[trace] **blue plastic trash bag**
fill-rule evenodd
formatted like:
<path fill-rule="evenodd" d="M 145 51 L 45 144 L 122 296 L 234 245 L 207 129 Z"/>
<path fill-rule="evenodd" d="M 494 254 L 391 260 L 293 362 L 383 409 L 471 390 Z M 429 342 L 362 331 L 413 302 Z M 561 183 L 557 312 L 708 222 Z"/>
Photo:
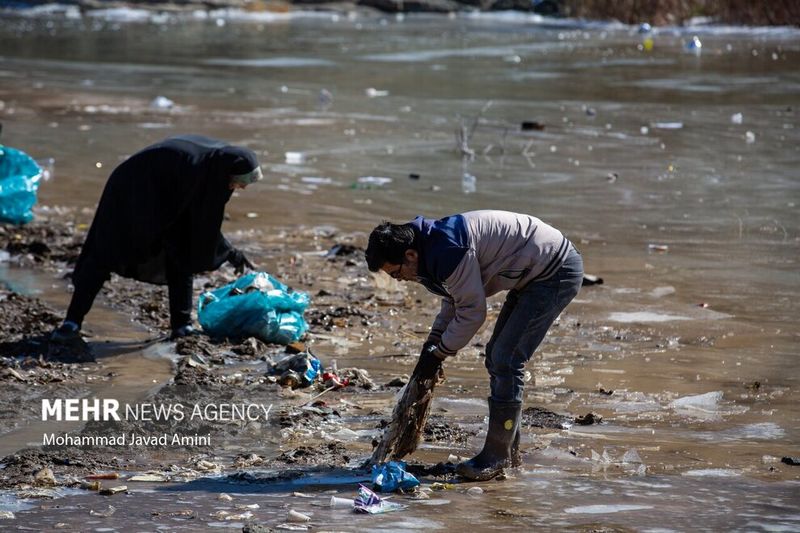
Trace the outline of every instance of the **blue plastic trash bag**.
<path fill-rule="evenodd" d="M 289 344 L 298 340 L 306 331 L 308 327 L 303 315 L 310 301 L 306 293 L 293 291 L 275 278 L 264 272 L 254 272 L 241 277 L 233 283 L 218 289 L 205 292 L 200 296 L 198 304 L 198 319 L 204 330 L 211 336 L 240 338 L 253 336 L 269 343 Z"/>
<path fill-rule="evenodd" d="M 29 222 L 33 217 L 32 208 L 37 202 L 37 192 L 42 175 L 42 170 L 36 162 L 23 151 L 0 145 L 0 222 L 10 222 L 16 224 L 23 224 Z"/>
<path fill-rule="evenodd" d="M 405 471 L 406 463 L 401 461 L 390 461 L 380 465 L 373 465 L 371 474 L 373 484 L 380 492 L 393 492 L 399 489 L 410 489 L 420 484 L 416 477 Z"/>

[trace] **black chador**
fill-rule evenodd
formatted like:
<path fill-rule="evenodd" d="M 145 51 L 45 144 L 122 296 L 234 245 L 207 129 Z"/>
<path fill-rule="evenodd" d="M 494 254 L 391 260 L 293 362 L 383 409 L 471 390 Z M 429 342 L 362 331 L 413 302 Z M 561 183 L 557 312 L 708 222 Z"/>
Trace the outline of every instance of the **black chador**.
<path fill-rule="evenodd" d="M 219 268 L 225 261 L 229 261 L 240 271 L 250 264 L 240 251 L 231 246 L 221 233 L 225 205 L 233 191 L 261 178 L 261 171 L 256 156 L 251 150 L 206 137 L 188 135 L 169 138 L 136 153 L 117 167 L 108 179 L 90 229 L 73 273 L 74 294 L 64 323 L 53 336 L 76 335 L 98 292 L 112 272 L 125 277 L 156 284 L 167 284 L 169 289 L 171 328 L 175 336 L 191 331 L 192 279 L 194 274 Z"/>

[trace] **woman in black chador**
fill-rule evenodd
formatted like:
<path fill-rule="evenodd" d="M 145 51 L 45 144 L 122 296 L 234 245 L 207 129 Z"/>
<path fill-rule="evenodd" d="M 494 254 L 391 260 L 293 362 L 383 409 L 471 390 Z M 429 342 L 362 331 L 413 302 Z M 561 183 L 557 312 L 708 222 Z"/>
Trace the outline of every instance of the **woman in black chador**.
<path fill-rule="evenodd" d="M 235 189 L 242 189 L 263 177 L 256 156 L 251 150 L 206 137 L 188 135 L 168 138 L 133 155 L 114 170 L 107 182 L 93 221 L 72 276 L 75 289 L 64 323 L 53 332 L 52 339 L 61 342 L 78 339 L 83 320 L 103 284 L 113 272 L 125 277 L 155 284 L 168 285 L 172 337 L 179 337 L 191 333 L 192 285 L 193 274 L 217 269 L 227 260 L 240 272 L 253 267 L 241 251 L 234 248 L 220 233 L 225 205 Z"/>

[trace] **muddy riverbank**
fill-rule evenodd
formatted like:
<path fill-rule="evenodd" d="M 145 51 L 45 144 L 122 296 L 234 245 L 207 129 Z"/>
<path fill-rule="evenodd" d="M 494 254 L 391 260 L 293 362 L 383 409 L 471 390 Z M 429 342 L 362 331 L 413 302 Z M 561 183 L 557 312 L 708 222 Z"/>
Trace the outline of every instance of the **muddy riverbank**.
<path fill-rule="evenodd" d="M 312 294 L 307 344 L 286 347 L 251 339 L 211 339 L 203 334 L 174 342 L 159 337 L 167 328 L 164 290 L 114 276 L 97 303 L 117 314 L 116 328 L 126 328 L 125 321 L 137 326 L 139 339 L 170 359 L 171 377 L 150 391 L 146 378 L 132 383 L 124 405 L 138 412 L 119 421 L 90 421 L 59 432 L 56 426 L 38 425 L 44 445 L 22 448 L 1 460 L 0 486 L 16 523 L 74 528 L 78 516 L 93 518 L 98 525 L 133 520 L 152 528 L 166 521 L 179 527 L 246 526 L 255 524 L 286 529 L 286 509 L 314 510 L 315 521 L 329 513 L 322 501 L 331 494 L 347 497 L 370 473 L 361 466 L 388 420 L 397 387 L 403 384 L 434 308 L 431 298 L 367 271 L 361 253 L 364 235 L 317 229 L 280 229 L 280 239 L 260 236 L 250 255 L 289 285 Z M 689 397 L 684 406 L 691 417 L 708 418 L 702 430 L 689 420 L 667 442 L 652 437 L 678 421 L 657 408 L 681 402 L 668 393 L 644 394 L 599 384 L 582 390 L 564 386 L 564 379 L 594 358 L 591 354 L 562 348 L 580 337 L 611 346 L 660 345 L 654 329 L 614 328 L 582 323 L 578 313 L 567 311 L 548 338 L 544 358 L 531 368 L 531 390 L 524 416 L 523 468 L 510 471 L 511 480 L 481 484 L 481 494 L 500 494 L 541 470 L 609 479 L 735 475 L 771 480 L 773 490 L 786 490 L 800 478 L 793 467 L 779 462 L 781 454 L 797 454 L 793 446 L 754 445 L 749 459 L 731 457 L 697 441 L 738 443 L 747 438 L 781 438 L 783 430 L 768 423 L 744 423 L 713 429 L 721 418 L 745 418 L 745 413 L 792 393 L 756 381 L 738 389 L 735 401 Z M 61 311 L 36 297 L 3 290 L 2 329 L 10 333 L 0 346 L 3 413 L 0 440 L 16 442 L 15 433 L 41 416 L 41 399 L 84 397 L 114 398 L 121 374 L 109 370 L 106 362 L 126 351 L 127 360 L 144 357 L 142 348 L 109 347 L 102 328 L 75 352 L 51 347 L 46 335 L 59 319 Z M 482 331 L 473 345 L 448 364 L 450 379 L 444 384 L 419 451 L 410 457 L 410 469 L 423 479 L 423 491 L 403 498 L 412 508 L 478 496 L 458 486 L 448 462 L 469 456 L 482 439 L 484 410 L 480 396 L 486 385 L 479 359 L 488 331 Z M 3 227 L 10 269 L 23 268 L 46 280 L 55 277 L 66 292 L 68 271 L 86 226 L 64 211 L 21 228 Z M 283 387 L 269 371 L 271 361 L 310 348 L 347 386 L 335 388 L 321 380 L 305 390 Z M 495 509 L 509 524 L 522 524 L 535 518 L 509 502 Z M 225 268 L 197 279 L 197 288 L 219 286 L 234 279 L 232 272 Z M 262 416 L 236 419 L 225 406 L 256 405 Z M 168 417 L 138 415 L 147 405 L 174 410 Z M 286 494 L 288 503 L 269 502 L 270 495 Z M 120 505 L 139 508 L 138 514 L 117 511 Z M 163 493 L 181 495 L 175 502 L 157 496 Z M 428 512 L 410 512 L 424 523 Z M 698 345 L 713 346 L 714 340 L 698 339 Z M 491 305 L 490 318 L 500 309 L 497 301 Z M 595 288 L 586 287 L 583 294 L 591 299 Z M 576 508 L 596 500 L 588 495 Z M 683 431 L 691 442 L 674 439 Z M 612 407 L 626 402 L 631 410 Z M 222 493 L 239 494 L 228 501 Z"/>
<path fill-rule="evenodd" d="M 263 13 L 166 16 L 129 10 L 88 13 L 3 14 L 0 101 L 4 143 L 30 152 L 53 176 L 41 184 L 35 222 L 21 229 L 3 226 L 0 268 L 3 326 L 0 401 L 0 457 L 6 457 L 0 503 L 3 529 L 199 530 L 286 525 L 290 509 L 310 516 L 312 529 L 345 531 L 430 529 L 587 530 L 797 530 L 796 498 L 800 469 L 782 458 L 800 457 L 800 389 L 795 368 L 798 334 L 797 112 L 798 32 L 788 28 L 674 27 L 640 35 L 638 26 L 550 20 L 515 13 L 386 16 L 373 13 Z M 487 327 L 446 367 L 447 379 L 433 400 L 431 424 L 409 462 L 423 481 L 420 493 L 392 497 L 408 507 L 401 512 L 364 516 L 330 506 L 331 495 L 350 499 L 369 474 L 359 468 L 379 435 L 439 305 L 431 294 L 367 272 L 359 251 L 374 224 L 490 207 L 531 213 L 561 228 L 582 252 L 587 270 L 606 282 L 584 288 L 553 328 L 527 370 L 523 464 L 503 481 L 451 485 L 447 461 L 473 455 L 483 443 L 488 385 L 482 354 L 503 297 L 490 299 Z M 70 302 L 68 273 L 108 174 L 127 155 L 164 137 L 189 131 L 248 146 L 259 154 L 266 179 L 231 198 L 222 231 L 262 269 L 310 295 L 308 349 L 350 386 L 329 390 L 334 381 L 291 391 L 269 373 L 270 363 L 287 356 L 285 347 L 244 339 L 197 338 L 179 343 L 166 341 L 164 290 L 114 277 L 85 321 L 90 359 L 59 363 L 44 338 Z M 126 421 L 42 421 L 41 400 L 111 398 L 134 412 Z M 229 266 L 196 279 L 195 295 L 234 279 Z M 454 133 L 475 123 L 469 162 L 454 144 Z M 85 437 L 82 443 L 43 444 L 43 435 Z M 171 410 L 168 419 L 154 420 L 157 407 Z"/>

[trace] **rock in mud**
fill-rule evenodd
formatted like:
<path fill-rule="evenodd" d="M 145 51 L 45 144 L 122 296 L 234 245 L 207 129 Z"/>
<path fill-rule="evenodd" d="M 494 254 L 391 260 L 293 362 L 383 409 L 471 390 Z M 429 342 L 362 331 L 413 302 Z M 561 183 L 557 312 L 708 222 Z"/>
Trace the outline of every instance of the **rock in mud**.
<path fill-rule="evenodd" d="M 81 478 L 93 472 L 103 469 L 118 469 L 122 466 L 117 457 L 108 457 L 93 450 L 85 450 L 73 448 L 55 448 L 50 450 L 32 449 L 26 449 L 6 457 L 0 460 L 6 467 L 0 471 L 0 488 L 18 488 L 35 484 L 37 474 L 41 480 L 47 480 L 47 486 L 58 485 L 57 479 L 74 478 Z"/>
<path fill-rule="evenodd" d="M 537 407 L 529 407 L 523 410 L 522 415 L 521 423 L 523 427 L 533 427 L 559 429 L 568 429 L 573 423 L 572 418 L 562 415 Z"/>
<path fill-rule="evenodd" d="M 476 434 L 467 431 L 458 426 L 449 424 L 441 417 L 430 417 L 423 430 L 423 439 L 427 442 L 442 442 L 451 444 L 457 446 L 462 446 L 466 445 L 468 438 Z"/>
<path fill-rule="evenodd" d="M 57 361 L 65 363 L 75 363 L 92 362 L 94 358 L 87 344 L 79 339 L 69 344 L 53 343 L 49 338 L 51 331 L 61 323 L 61 317 L 57 312 L 36 298 L 27 297 L 8 290 L 0 290 L 0 331 L 3 331 L 3 338 L 0 344 L 0 357 L 10 357 L 17 358 L 24 357 Z M 11 377 L 17 378 L 12 372 Z"/>
<path fill-rule="evenodd" d="M 332 466 L 344 466 L 351 460 L 347 454 L 347 448 L 342 444 L 338 442 L 330 442 L 325 444 L 308 446 L 300 446 L 289 451 L 283 453 L 274 460 L 274 461 L 289 464 L 317 465 Z"/>
<path fill-rule="evenodd" d="M 589 425 L 598 424 L 602 422 L 602 416 L 592 413 L 586 413 L 588 414 L 575 417 L 574 422 L 579 425 Z"/>

